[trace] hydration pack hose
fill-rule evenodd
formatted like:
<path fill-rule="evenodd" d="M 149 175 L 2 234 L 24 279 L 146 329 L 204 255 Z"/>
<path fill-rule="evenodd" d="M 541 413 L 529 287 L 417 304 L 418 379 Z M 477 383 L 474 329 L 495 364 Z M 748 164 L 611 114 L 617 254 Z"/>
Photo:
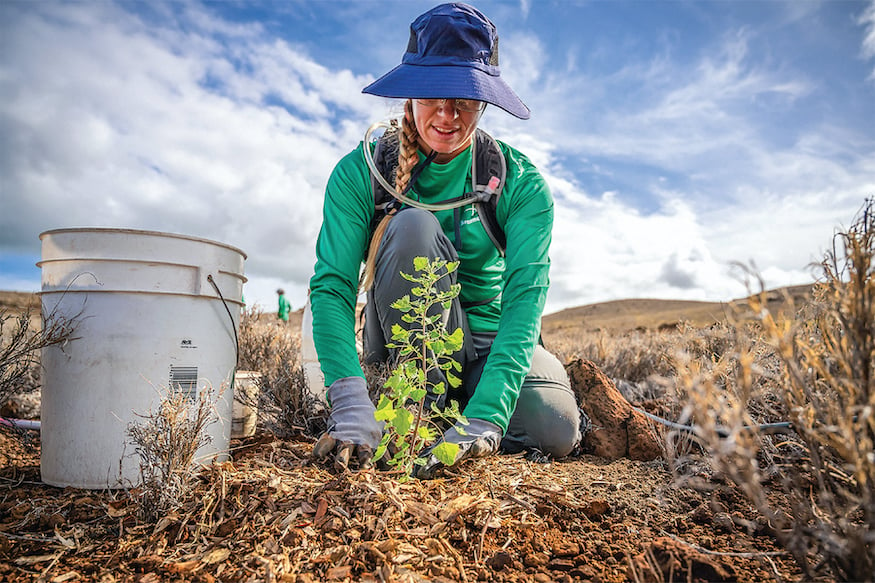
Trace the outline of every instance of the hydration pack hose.
<path fill-rule="evenodd" d="M 363 152 L 365 160 L 372 175 L 387 192 L 402 203 L 413 207 L 431 211 L 438 211 L 455 209 L 469 204 L 487 201 L 492 194 L 494 189 L 492 180 L 486 190 L 476 192 L 476 184 L 472 189 L 470 196 L 465 196 L 457 200 L 440 203 L 426 203 L 409 198 L 403 193 L 397 191 L 382 175 L 374 160 L 370 145 L 373 132 L 382 127 L 388 130 L 394 127 L 388 122 L 381 121 L 373 124 L 366 131 L 364 138 Z M 471 143 L 472 153 L 472 183 L 476 179 L 476 138 Z"/>

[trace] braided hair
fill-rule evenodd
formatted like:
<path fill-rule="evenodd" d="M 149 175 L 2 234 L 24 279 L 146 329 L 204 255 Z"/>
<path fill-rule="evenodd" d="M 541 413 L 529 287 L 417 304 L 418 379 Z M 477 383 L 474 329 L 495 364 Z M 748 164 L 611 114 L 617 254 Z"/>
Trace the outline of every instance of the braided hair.
<path fill-rule="evenodd" d="M 419 135 L 414 122 L 414 116 L 412 106 L 412 100 L 408 99 L 405 103 L 403 116 L 400 129 L 398 162 L 395 179 L 395 187 L 397 191 L 402 192 L 407 188 L 413 171 L 419 160 L 418 155 L 418 141 Z M 371 239 L 366 262 L 360 285 L 362 291 L 368 291 L 373 284 L 375 271 L 376 256 L 379 250 L 381 242 L 389 221 L 394 213 L 388 213 L 378 224 Z"/>

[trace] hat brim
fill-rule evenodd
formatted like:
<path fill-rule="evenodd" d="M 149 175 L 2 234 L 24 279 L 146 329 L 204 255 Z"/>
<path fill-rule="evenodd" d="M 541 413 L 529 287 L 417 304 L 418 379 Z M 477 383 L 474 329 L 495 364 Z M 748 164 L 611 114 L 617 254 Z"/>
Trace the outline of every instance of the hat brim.
<path fill-rule="evenodd" d="M 390 98 L 446 98 L 473 99 L 494 105 L 521 119 L 530 119 L 530 110 L 501 78 L 472 67 L 400 64 L 396 67 L 363 89 L 364 93 Z"/>

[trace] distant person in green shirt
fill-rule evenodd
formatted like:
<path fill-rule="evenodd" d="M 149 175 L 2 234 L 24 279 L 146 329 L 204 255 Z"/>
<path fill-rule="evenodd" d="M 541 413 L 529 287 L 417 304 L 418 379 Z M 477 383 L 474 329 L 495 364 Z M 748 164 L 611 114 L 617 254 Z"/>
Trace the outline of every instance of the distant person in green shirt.
<path fill-rule="evenodd" d="M 397 355 L 385 347 L 395 325 L 410 326 L 390 304 L 410 291 L 413 284 L 398 274 L 413 272 L 413 259 L 418 256 L 461 262 L 457 271 L 441 285 L 461 284 L 461 293 L 442 314 L 448 330 L 464 329 L 465 345 L 453 358 L 462 365 L 463 386 L 431 399 L 441 406 L 446 398 L 459 401 L 471 425 L 448 427 L 441 439 L 460 446 L 454 465 L 468 458 L 529 449 L 554 457 L 568 456 L 581 441 L 579 409 L 563 365 L 539 343 L 541 319 L 549 284 L 549 252 L 553 219 L 553 199 L 544 179 L 526 155 L 502 142 L 496 142 L 506 173 L 495 215 L 507 241 L 504 249 L 493 240 L 470 193 L 479 189 L 473 184 L 477 124 L 487 104 L 492 104 L 521 119 L 529 118 L 529 110 L 499 75 L 497 33 L 494 24 L 478 10 L 462 3 L 441 4 L 415 19 L 402 63 L 362 91 L 373 95 L 404 99 L 397 158 L 392 197 L 404 203 L 370 232 L 375 210 L 371 171 L 364 155 L 365 142 L 338 162 L 329 179 L 324 198 L 323 222 L 316 246 L 317 259 L 310 287 L 314 344 L 325 379 L 330 410 L 327 430 L 314 447 L 315 458 L 334 456 L 336 466 L 351 460 L 365 468 L 381 440 L 382 426 L 377 422 L 356 348 L 355 313 L 362 264 L 367 256 L 364 287 L 367 291 L 363 340 L 365 362 L 396 362 Z M 426 449 L 414 476 L 431 479 L 444 465 Z"/>
<path fill-rule="evenodd" d="M 291 307 L 290 303 L 287 298 L 283 289 L 277 289 L 278 299 L 278 308 L 277 315 L 278 319 L 284 323 L 288 323 Z"/>

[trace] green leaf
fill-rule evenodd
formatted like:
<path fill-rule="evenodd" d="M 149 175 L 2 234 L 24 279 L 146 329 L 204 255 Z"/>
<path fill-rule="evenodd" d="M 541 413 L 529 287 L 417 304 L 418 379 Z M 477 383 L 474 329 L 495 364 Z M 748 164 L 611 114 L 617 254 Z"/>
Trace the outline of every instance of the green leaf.
<path fill-rule="evenodd" d="M 378 405 L 374 413 L 374 416 L 377 421 L 391 421 L 396 415 L 396 410 L 393 401 L 385 395 L 381 395 Z"/>
<path fill-rule="evenodd" d="M 377 449 L 374 454 L 372 458 L 372 462 L 375 462 L 383 457 L 388 449 L 387 444 L 381 444 Z"/>
<path fill-rule="evenodd" d="M 454 352 L 458 350 L 462 347 L 464 340 L 464 333 L 461 328 L 457 328 L 453 333 L 449 334 L 446 340 L 447 340 L 448 349 L 450 352 Z"/>
<path fill-rule="evenodd" d="M 391 304 L 391 307 L 399 311 L 404 312 L 408 312 L 411 308 L 411 300 L 409 295 L 405 295 L 397 300 Z"/>
<path fill-rule="evenodd" d="M 402 408 L 397 410 L 397 415 L 393 424 L 400 434 L 406 434 L 409 432 L 414 420 L 414 415 L 406 409 Z"/>
<path fill-rule="evenodd" d="M 437 459 L 447 466 L 452 466 L 455 462 L 460 448 L 458 444 L 448 442 L 444 441 L 433 448 L 431 452 Z"/>
<path fill-rule="evenodd" d="M 459 410 L 459 405 L 457 401 L 451 399 L 450 405 L 446 406 L 443 411 L 444 418 L 448 421 L 454 424 L 458 424 L 460 419 L 465 419 Z"/>
<path fill-rule="evenodd" d="M 429 427 L 425 425 L 421 425 L 418 430 L 418 436 L 425 441 L 428 442 L 432 441 L 436 436 L 435 431 Z"/>
<path fill-rule="evenodd" d="M 410 448 L 409 444 L 400 436 L 396 443 L 396 447 L 395 452 L 393 459 L 400 460 L 406 455 L 407 455 Z"/>
<path fill-rule="evenodd" d="M 413 259 L 414 269 L 418 271 L 424 271 L 429 264 L 428 258 L 422 256 L 418 256 Z"/>
<path fill-rule="evenodd" d="M 405 379 L 402 378 L 401 375 L 397 374 L 400 371 L 395 371 L 386 381 L 383 386 L 392 390 L 396 390 L 405 383 Z"/>

